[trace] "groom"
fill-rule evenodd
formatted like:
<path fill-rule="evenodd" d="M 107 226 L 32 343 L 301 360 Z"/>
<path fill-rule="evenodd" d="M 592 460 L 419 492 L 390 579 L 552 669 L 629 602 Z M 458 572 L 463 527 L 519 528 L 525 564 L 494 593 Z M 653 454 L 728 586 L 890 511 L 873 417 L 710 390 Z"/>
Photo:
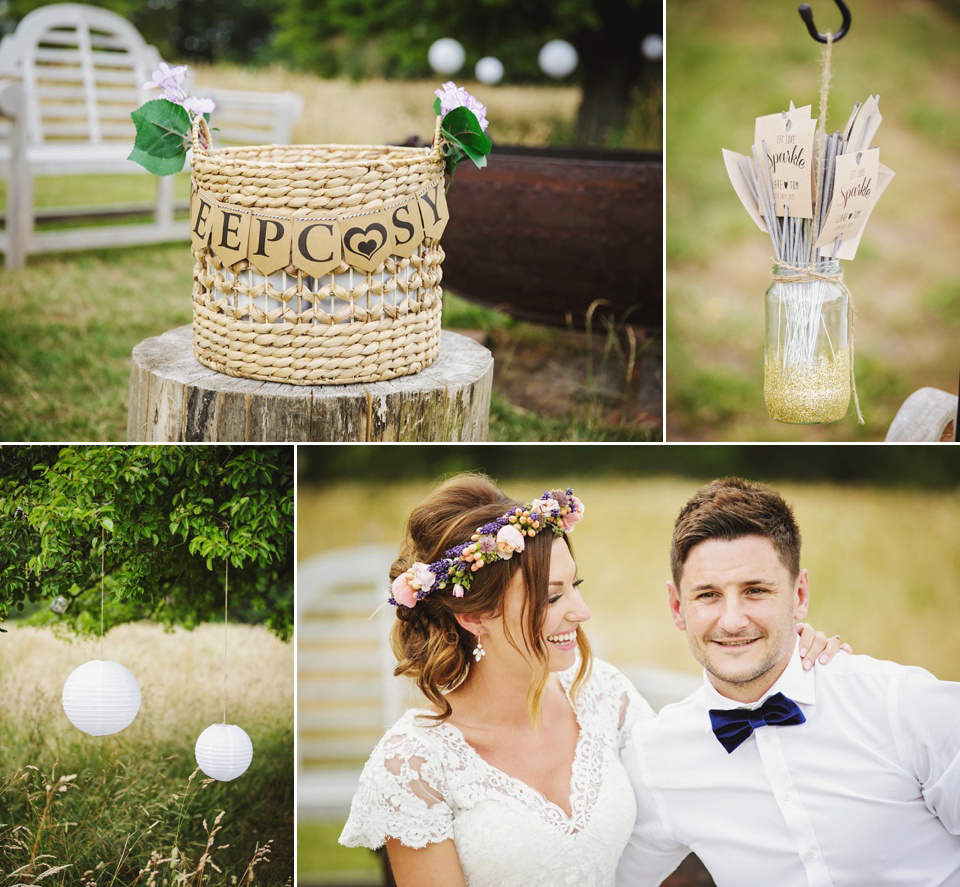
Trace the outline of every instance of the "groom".
<path fill-rule="evenodd" d="M 960 684 L 939 681 L 926 671 L 861 656 L 840 656 L 829 667 L 803 671 L 796 647 L 795 623 L 808 611 L 808 573 L 800 568 L 800 534 L 790 506 L 769 486 L 727 478 L 701 489 L 682 509 L 673 533 L 669 600 L 674 622 L 686 635 L 692 653 L 704 668 L 703 686 L 684 701 L 664 708 L 657 717 L 637 725 L 623 755 L 637 794 L 638 818 L 618 871 L 617 887 L 649 887 L 660 883 L 690 851 L 696 852 L 720 887 L 871 887 L 878 884 L 923 887 L 960 886 Z"/>

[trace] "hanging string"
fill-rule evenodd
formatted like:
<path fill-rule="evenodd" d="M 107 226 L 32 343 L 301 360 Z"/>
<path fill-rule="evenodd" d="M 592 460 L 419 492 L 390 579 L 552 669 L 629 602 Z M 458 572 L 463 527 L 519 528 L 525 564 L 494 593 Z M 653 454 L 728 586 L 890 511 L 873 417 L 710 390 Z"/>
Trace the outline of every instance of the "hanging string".
<path fill-rule="evenodd" d="M 104 576 L 105 570 L 104 566 L 105 548 L 105 542 L 104 529 L 102 525 L 101 530 L 101 613 L 100 636 L 100 657 L 102 661 L 104 657 L 103 648 L 104 620 Z"/>
<path fill-rule="evenodd" d="M 229 560 L 225 558 L 224 599 L 224 641 L 223 664 L 223 723 L 226 724 L 227 674 L 227 630 L 228 608 L 228 582 Z"/>

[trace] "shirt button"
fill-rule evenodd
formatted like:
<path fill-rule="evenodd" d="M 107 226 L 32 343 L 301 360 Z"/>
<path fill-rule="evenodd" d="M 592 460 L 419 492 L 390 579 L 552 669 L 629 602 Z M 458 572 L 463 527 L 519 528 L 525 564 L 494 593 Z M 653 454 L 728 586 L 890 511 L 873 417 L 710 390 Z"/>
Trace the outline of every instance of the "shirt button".
<path fill-rule="evenodd" d="M 815 854 L 813 850 L 809 849 L 805 851 L 804 855 L 807 859 L 811 859 L 813 858 Z"/>
<path fill-rule="evenodd" d="M 787 801 L 791 800 L 791 793 L 788 791 L 784 791 L 782 796 L 783 800 Z"/>

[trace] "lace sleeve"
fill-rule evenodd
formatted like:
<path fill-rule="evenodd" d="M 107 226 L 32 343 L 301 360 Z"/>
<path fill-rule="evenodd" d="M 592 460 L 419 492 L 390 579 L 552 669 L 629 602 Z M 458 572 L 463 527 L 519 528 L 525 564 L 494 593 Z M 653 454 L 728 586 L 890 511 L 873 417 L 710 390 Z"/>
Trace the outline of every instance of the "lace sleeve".
<path fill-rule="evenodd" d="M 352 800 L 350 814 L 339 840 L 341 844 L 350 847 L 362 846 L 377 850 L 389 838 L 399 839 L 404 845 L 417 849 L 453 837 L 452 812 L 444 797 L 444 779 L 442 766 L 437 754 L 413 731 L 389 732 L 375 749 L 363 770 L 357 792 Z"/>
<path fill-rule="evenodd" d="M 624 674 L 610 664 L 600 660 L 594 660 L 594 669 L 602 696 L 608 700 L 606 704 L 616 711 L 616 729 L 621 749 L 633 726 L 639 721 L 655 714 L 649 703 L 641 696 L 632 683 Z"/>

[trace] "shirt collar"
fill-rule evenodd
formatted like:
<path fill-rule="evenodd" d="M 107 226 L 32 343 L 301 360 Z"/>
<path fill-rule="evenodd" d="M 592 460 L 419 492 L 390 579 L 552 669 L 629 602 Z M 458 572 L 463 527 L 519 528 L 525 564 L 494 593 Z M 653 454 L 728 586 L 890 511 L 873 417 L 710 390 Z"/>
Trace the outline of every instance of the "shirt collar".
<path fill-rule="evenodd" d="M 714 686 L 706 670 L 703 673 L 703 688 L 707 709 L 757 708 L 769 697 L 779 692 L 798 703 L 815 704 L 815 675 L 816 667 L 808 671 L 804 670 L 796 641 L 793 652 L 783 672 L 773 686 L 767 690 L 756 703 L 745 704 L 721 695 Z"/>

